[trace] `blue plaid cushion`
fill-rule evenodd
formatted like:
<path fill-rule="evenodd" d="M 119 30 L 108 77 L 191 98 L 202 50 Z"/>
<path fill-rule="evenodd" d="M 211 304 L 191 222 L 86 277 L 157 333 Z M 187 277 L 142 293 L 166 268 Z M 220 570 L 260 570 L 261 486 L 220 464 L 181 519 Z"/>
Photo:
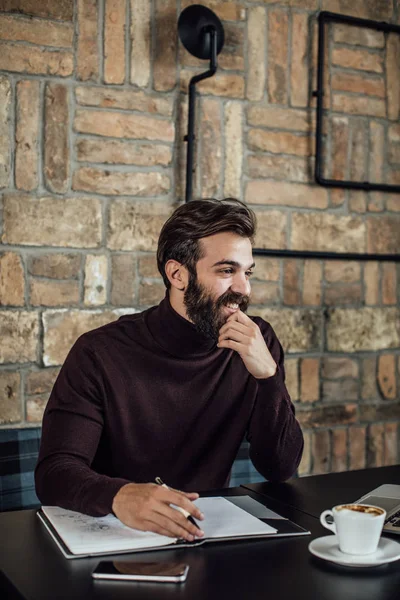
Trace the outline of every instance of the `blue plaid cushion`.
<path fill-rule="evenodd" d="M 32 508 L 40 504 L 35 492 L 34 471 L 37 460 L 40 442 L 41 428 L 32 428 L 28 429 L 20 429 L 0 430 L 0 511 Z"/>

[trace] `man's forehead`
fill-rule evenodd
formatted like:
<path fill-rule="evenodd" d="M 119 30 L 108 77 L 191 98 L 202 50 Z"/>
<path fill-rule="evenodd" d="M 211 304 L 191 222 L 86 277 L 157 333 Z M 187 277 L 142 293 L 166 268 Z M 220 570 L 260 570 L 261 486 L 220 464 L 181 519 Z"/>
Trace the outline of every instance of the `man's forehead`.
<path fill-rule="evenodd" d="M 225 264 L 230 264 L 233 266 L 250 268 L 253 264 L 252 247 L 250 239 L 238 235 L 230 232 L 225 232 L 220 234 L 216 234 L 199 240 L 202 251 L 202 256 L 200 260 L 208 263 L 212 265 Z"/>

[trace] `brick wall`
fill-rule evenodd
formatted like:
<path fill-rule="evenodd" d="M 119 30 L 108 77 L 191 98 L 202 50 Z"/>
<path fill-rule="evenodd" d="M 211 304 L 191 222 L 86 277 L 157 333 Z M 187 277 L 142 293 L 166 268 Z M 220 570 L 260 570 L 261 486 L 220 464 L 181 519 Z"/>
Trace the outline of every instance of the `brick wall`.
<path fill-rule="evenodd" d="M 184 193 L 185 144 L 188 80 L 207 65 L 188 54 L 177 41 L 176 18 L 189 1 L 151 0 L 3 0 L 0 4 L 0 237 L 0 428 L 38 425 L 55 377 L 71 345 L 81 333 L 118 317 L 122 313 L 140 310 L 161 300 L 165 292 L 153 256 L 160 227 Z M 400 195 L 328 189 L 312 184 L 315 119 L 316 16 L 321 9 L 399 24 L 398 1 L 349 0 L 203 1 L 222 18 L 227 38 L 216 76 L 198 85 L 195 196 L 243 197 L 258 213 L 259 230 L 255 246 L 264 248 L 399 253 L 400 244 Z M 252 312 L 271 321 L 287 351 L 287 382 L 306 436 L 301 475 L 397 463 L 400 383 L 399 266 L 390 262 L 298 260 L 257 257 Z M 326 75 L 331 91 L 324 100 L 330 111 L 326 126 L 326 176 L 400 183 L 399 50 L 397 37 L 335 25 L 328 33 Z"/>

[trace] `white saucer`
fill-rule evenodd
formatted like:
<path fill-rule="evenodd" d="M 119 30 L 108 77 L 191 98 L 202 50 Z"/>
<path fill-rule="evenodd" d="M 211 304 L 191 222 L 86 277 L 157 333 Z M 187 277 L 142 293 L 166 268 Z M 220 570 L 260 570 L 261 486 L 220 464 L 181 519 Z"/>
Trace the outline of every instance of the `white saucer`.
<path fill-rule="evenodd" d="M 400 559 L 400 544 L 392 539 L 381 537 L 379 543 L 377 551 L 371 554 L 363 555 L 352 555 L 343 553 L 339 550 L 338 541 L 336 535 L 329 535 L 312 540 L 308 547 L 310 552 L 317 557 L 340 565 L 354 567 L 370 567 L 382 565 Z"/>

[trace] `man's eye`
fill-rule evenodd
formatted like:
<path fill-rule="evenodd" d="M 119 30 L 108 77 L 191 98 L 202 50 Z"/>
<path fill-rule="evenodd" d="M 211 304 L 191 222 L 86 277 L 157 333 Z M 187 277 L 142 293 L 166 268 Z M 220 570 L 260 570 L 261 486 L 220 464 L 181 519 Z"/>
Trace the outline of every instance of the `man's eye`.
<path fill-rule="evenodd" d="M 229 268 L 225 269 L 222 269 L 220 272 L 224 274 L 231 274 L 233 273 L 233 269 Z"/>
<path fill-rule="evenodd" d="M 253 271 L 247 271 L 246 274 L 247 277 L 250 277 L 254 274 Z"/>

